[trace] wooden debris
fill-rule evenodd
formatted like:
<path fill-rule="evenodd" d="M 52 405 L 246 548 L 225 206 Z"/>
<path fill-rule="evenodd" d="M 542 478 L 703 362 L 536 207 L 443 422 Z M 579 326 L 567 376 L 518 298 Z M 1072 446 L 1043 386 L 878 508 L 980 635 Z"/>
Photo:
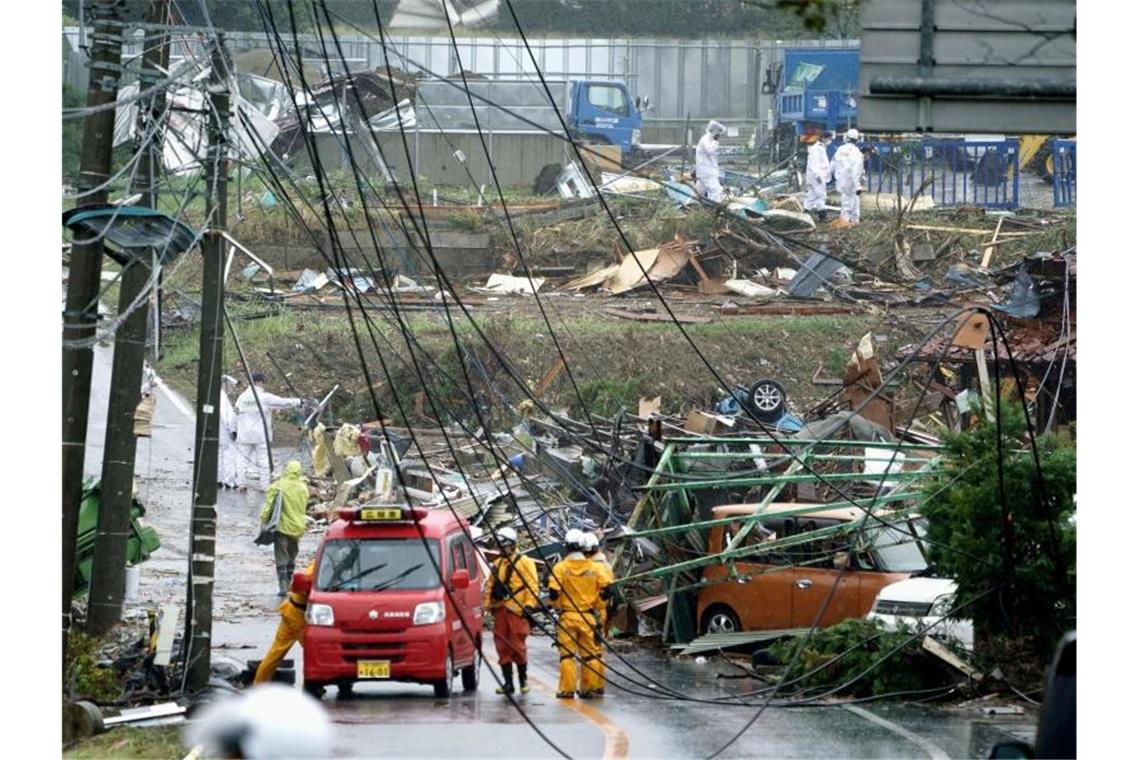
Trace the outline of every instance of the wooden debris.
<path fill-rule="evenodd" d="M 547 371 L 541 379 L 536 387 L 534 392 L 536 397 L 540 397 L 548 390 L 550 386 L 566 366 L 564 358 L 560 355 L 553 365 Z"/>
<path fill-rule="evenodd" d="M 994 246 L 999 236 L 1005 218 L 999 218 L 992 237 L 988 245 L 984 248 L 980 268 L 987 271 L 992 257 Z"/>
<path fill-rule="evenodd" d="M 916 224 L 909 224 L 905 227 L 912 230 L 953 233 L 966 234 L 989 235 L 993 235 L 993 230 L 977 228 L 965 228 L 945 226 L 939 226 Z M 1033 232 L 1009 232 L 1004 234 L 1005 237 L 1022 237 L 1034 234 Z"/>
<path fill-rule="evenodd" d="M 608 315 L 631 320 L 647 322 L 672 322 L 674 318 L 653 312 L 633 312 L 616 308 L 607 308 L 602 311 Z M 704 324 L 712 321 L 712 317 L 705 317 L 679 314 L 675 316 L 677 322 L 685 324 Z"/>
<path fill-rule="evenodd" d="M 930 636 L 925 636 L 922 645 L 923 649 L 947 663 L 974 681 L 982 681 L 983 675 L 956 655 L 948 648 Z"/>

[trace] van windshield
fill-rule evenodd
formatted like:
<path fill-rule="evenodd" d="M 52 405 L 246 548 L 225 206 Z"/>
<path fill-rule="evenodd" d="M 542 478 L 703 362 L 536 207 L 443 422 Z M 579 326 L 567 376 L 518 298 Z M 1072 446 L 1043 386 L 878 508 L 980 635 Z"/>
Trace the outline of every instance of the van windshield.
<path fill-rule="evenodd" d="M 882 569 L 889 572 L 904 572 L 917 573 L 927 569 L 927 562 L 912 531 L 912 525 L 920 537 L 924 535 L 922 522 L 911 522 L 906 520 L 888 525 L 881 525 L 868 529 L 866 534 Z"/>
<path fill-rule="evenodd" d="M 324 547 L 315 582 L 316 589 L 321 591 L 372 592 L 386 590 L 410 590 L 434 588 L 440 584 L 436 568 L 439 562 L 439 541 L 429 539 L 430 556 L 420 538 L 400 539 L 343 539 L 329 541 Z"/>

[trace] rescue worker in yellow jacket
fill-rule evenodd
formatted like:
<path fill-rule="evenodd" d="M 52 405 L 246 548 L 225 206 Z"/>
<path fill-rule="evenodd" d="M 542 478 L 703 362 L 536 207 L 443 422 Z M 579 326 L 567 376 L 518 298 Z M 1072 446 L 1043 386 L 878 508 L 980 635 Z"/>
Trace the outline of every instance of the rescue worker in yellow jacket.
<path fill-rule="evenodd" d="M 559 612 L 557 642 L 560 658 L 560 674 L 557 698 L 573 698 L 576 692 L 583 698 L 591 699 L 598 695 L 588 690 L 587 669 L 596 667 L 601 639 L 601 620 L 605 605 L 602 596 L 609 584 L 608 576 L 582 553 L 583 532 L 572 528 L 563 540 L 569 553 L 553 569 L 548 583 L 551 602 Z M 580 662 L 584 673 L 580 684 L 577 663 Z"/>
<path fill-rule="evenodd" d="M 595 697 L 603 697 L 605 684 L 605 668 L 603 656 L 603 647 L 599 641 L 597 651 L 597 658 L 592 667 L 584 668 L 582 673 L 583 691 Z M 584 556 L 595 564 L 603 575 L 607 588 L 614 578 L 613 571 L 608 560 L 602 551 L 597 535 L 591 532 L 584 532 L 582 548 Z M 604 638 L 607 622 L 607 611 L 604 604 L 600 615 L 600 626 L 601 634 Z"/>
<path fill-rule="evenodd" d="M 524 694 L 529 692 L 527 669 L 527 637 L 530 633 L 530 618 L 538 604 L 537 595 L 539 587 L 535 561 L 517 551 L 517 534 L 513 528 L 505 527 L 496 532 L 504 554 L 494 562 L 491 574 L 485 587 L 483 605 L 494 614 L 493 637 L 503 676 L 503 685 L 495 690 L 497 694 L 514 694 L 514 668 L 518 670 L 519 691 Z"/>
<path fill-rule="evenodd" d="M 301 643 L 305 628 L 305 612 L 315 570 L 315 559 L 301 573 L 297 573 L 292 582 L 288 597 L 277 607 L 281 617 L 276 633 L 274 641 L 259 665 L 252 684 L 260 684 L 271 680 L 278 667 L 294 643 Z"/>
<path fill-rule="evenodd" d="M 300 538 L 305 533 L 307 508 L 310 494 L 302 473 L 302 464 L 293 459 L 286 464 L 282 476 L 269 486 L 260 516 L 261 526 L 265 527 L 271 519 L 277 498 L 281 499 L 280 517 L 275 529 L 274 540 L 274 552 L 278 582 L 278 596 L 286 596 L 293 576 Z"/>

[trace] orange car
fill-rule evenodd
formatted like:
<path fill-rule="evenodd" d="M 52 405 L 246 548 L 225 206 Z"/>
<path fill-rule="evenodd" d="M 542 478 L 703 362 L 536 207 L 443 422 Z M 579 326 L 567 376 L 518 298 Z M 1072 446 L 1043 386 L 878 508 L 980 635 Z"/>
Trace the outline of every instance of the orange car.
<path fill-rule="evenodd" d="M 928 568 L 921 541 L 922 527 L 915 518 L 900 514 L 889 517 L 889 524 L 870 519 L 853 555 L 851 551 L 852 534 L 826 536 L 780 550 L 738 555 L 733 563 L 706 567 L 702 578 L 707 584 L 698 593 L 697 616 L 701 634 L 803 628 L 812 626 L 827 595 L 837 580 L 839 585 L 817 624 L 823 627 L 868 613 L 880 588 Z M 794 516 L 777 516 L 754 525 L 738 546 L 762 548 L 762 543 L 858 520 L 865 514 L 862 509 L 819 505 L 819 509 L 810 509 L 810 504 L 770 504 L 766 511 L 774 513 L 798 510 Z M 742 526 L 732 523 L 710 528 L 708 552 L 720 553 Z M 713 520 L 755 514 L 758 504 L 718 506 L 712 510 Z M 735 578 L 729 569 L 735 564 Z"/>

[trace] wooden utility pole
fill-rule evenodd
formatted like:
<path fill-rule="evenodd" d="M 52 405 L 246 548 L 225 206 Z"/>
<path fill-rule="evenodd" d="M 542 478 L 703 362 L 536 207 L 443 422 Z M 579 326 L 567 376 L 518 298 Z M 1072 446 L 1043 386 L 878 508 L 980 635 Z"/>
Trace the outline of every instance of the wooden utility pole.
<path fill-rule="evenodd" d="M 224 261 L 224 231 L 227 214 L 229 103 L 228 65 L 225 57 L 223 36 L 219 33 L 213 51 L 209 95 L 212 107 L 206 117 L 209 131 L 209 145 L 206 158 L 207 180 L 206 204 L 208 226 L 202 243 L 203 265 L 202 312 L 197 388 L 196 421 L 193 476 L 194 503 L 191 524 L 187 627 L 186 688 L 192 692 L 204 688 L 209 680 L 216 525 L 219 417 L 223 355 Z"/>
<path fill-rule="evenodd" d="M 118 314 L 130 314 L 116 331 L 100 488 L 100 507 L 95 540 L 86 630 L 94 634 L 104 633 L 120 621 L 125 591 L 125 568 L 130 527 L 137 443 L 134 431 L 134 414 L 140 400 L 149 306 L 146 292 L 151 282 L 152 253 L 148 248 L 127 252 L 131 257 L 121 275 Z M 139 83 L 143 91 L 163 77 L 158 68 L 163 65 L 166 34 L 160 30 L 149 30 L 145 37 L 145 51 Z M 161 140 L 156 130 L 143 151 L 131 191 L 145 193 L 152 208 L 155 200 L 152 176 L 155 144 L 161 152 Z M 158 89 L 140 104 L 138 123 L 140 135 L 147 136 L 161 116 L 166 97 L 165 89 Z M 145 19 L 148 24 L 162 24 L 167 20 L 169 0 L 148 0 Z"/>
<path fill-rule="evenodd" d="M 103 247 L 102 240 L 72 245 L 68 277 L 68 288 L 63 320 L 62 385 L 62 608 L 63 671 L 66 677 L 68 635 L 71 624 L 71 599 L 74 588 L 74 572 L 80 500 L 82 496 L 83 472 L 93 358 L 93 347 L 81 344 L 95 337 Z M 108 193 L 103 185 L 110 177 L 116 99 L 120 81 L 122 41 L 122 27 L 118 25 L 123 9 L 123 0 L 99 0 L 92 9 L 93 34 L 87 102 L 88 109 L 103 108 L 86 116 L 78 185 L 80 206 L 106 203 Z"/>

